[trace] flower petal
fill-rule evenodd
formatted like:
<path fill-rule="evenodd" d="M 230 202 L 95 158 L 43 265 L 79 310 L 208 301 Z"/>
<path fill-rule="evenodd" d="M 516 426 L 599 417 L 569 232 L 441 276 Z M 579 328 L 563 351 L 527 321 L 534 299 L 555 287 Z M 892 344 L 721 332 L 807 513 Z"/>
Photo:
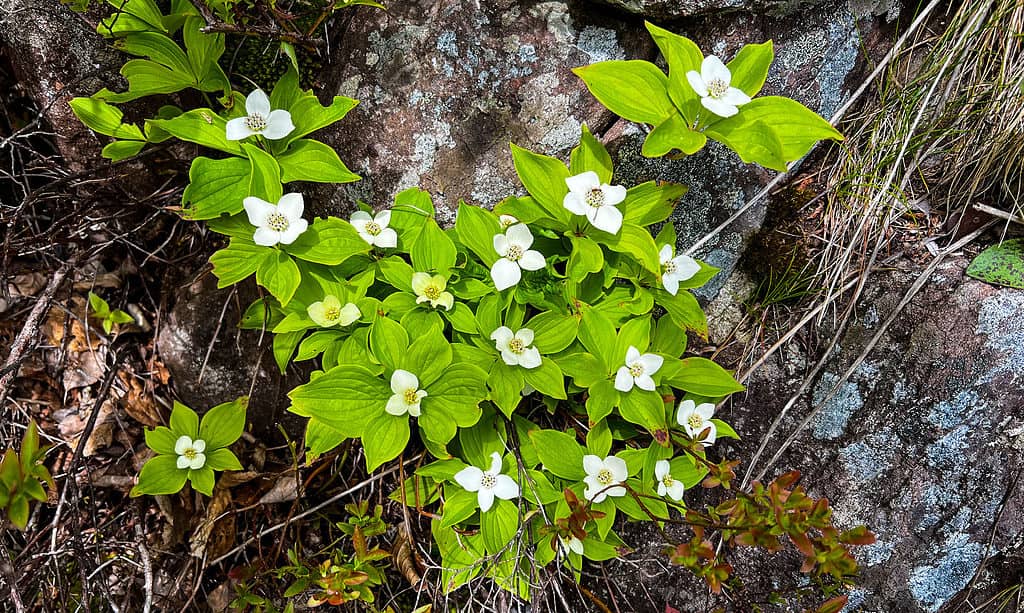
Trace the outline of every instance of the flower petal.
<path fill-rule="evenodd" d="M 591 476 L 595 476 L 604 468 L 604 464 L 598 456 L 589 454 L 583 456 L 583 467 L 586 473 Z"/>
<path fill-rule="evenodd" d="M 572 192 L 570 192 L 563 198 L 563 207 L 572 213 L 579 215 L 585 215 L 590 207 L 586 203 L 583 195 Z"/>
<path fill-rule="evenodd" d="M 510 227 L 505 234 L 510 244 L 518 245 L 524 252 L 533 244 L 534 238 L 527 225 L 521 223 Z"/>
<path fill-rule="evenodd" d="M 305 232 L 308 227 L 308 222 L 305 220 L 300 218 L 291 222 L 289 226 L 285 231 L 280 233 L 280 243 L 287 245 L 292 244 L 301 234 Z"/>
<path fill-rule="evenodd" d="M 404 396 L 400 393 L 396 393 L 389 397 L 385 407 L 386 413 L 397 416 L 405 415 L 408 411 L 408 407 L 404 401 Z"/>
<path fill-rule="evenodd" d="M 499 256 L 503 257 L 507 256 L 509 248 L 509 241 L 507 235 L 503 234 L 495 234 L 492 239 L 492 245 Z"/>
<path fill-rule="evenodd" d="M 401 394 L 409 389 L 418 390 L 419 384 L 418 378 L 411 372 L 401 369 L 396 369 L 391 376 L 390 381 L 390 386 L 392 391 L 397 394 Z"/>
<path fill-rule="evenodd" d="M 391 228 L 383 228 L 371 243 L 380 248 L 395 248 L 397 245 L 397 234 L 395 230 Z"/>
<path fill-rule="evenodd" d="M 696 406 L 694 412 L 701 416 L 702 419 L 706 421 L 710 419 L 713 415 L 715 411 L 715 404 L 711 403 L 703 403 L 700 405 Z"/>
<path fill-rule="evenodd" d="M 281 109 L 271 111 L 267 117 L 267 126 L 262 134 L 266 138 L 272 140 L 276 140 L 284 138 L 294 131 L 295 127 L 289 112 Z"/>
<path fill-rule="evenodd" d="M 185 469 L 189 468 L 190 461 L 187 457 L 183 455 L 179 455 L 176 460 L 176 467 L 179 469 Z"/>
<path fill-rule="evenodd" d="M 206 444 L 205 440 L 201 439 L 197 439 L 192 442 L 192 447 L 194 451 L 199 452 L 204 452 L 206 449 Z"/>
<path fill-rule="evenodd" d="M 361 313 L 358 307 L 353 303 L 348 303 L 341 308 L 340 315 L 338 322 L 343 326 L 347 326 L 356 321 L 361 317 Z"/>
<path fill-rule="evenodd" d="M 494 264 L 491 269 L 491 276 L 497 290 L 501 291 L 509 288 L 517 284 L 521 278 L 521 269 L 519 265 L 505 258 L 500 258 Z"/>
<path fill-rule="evenodd" d="M 545 258 L 539 251 L 533 250 L 529 250 L 524 252 L 520 259 L 517 262 L 520 267 L 525 270 L 531 271 L 543 269 L 546 265 Z"/>
<path fill-rule="evenodd" d="M 256 197 L 250 196 L 243 199 L 243 205 L 250 223 L 255 226 L 261 226 L 265 223 L 267 216 L 276 210 L 276 206 L 273 204 Z"/>
<path fill-rule="evenodd" d="M 519 339 L 526 347 L 530 346 L 533 342 L 535 337 L 535 333 L 532 329 L 523 327 L 519 329 L 515 334 L 515 337 Z"/>
<path fill-rule="evenodd" d="M 454 304 L 454 297 L 451 293 L 447 292 L 442 292 L 438 299 L 436 301 L 435 308 L 437 305 L 444 306 L 446 311 L 450 311 Z"/>
<path fill-rule="evenodd" d="M 283 195 L 279 200 L 277 206 L 277 211 L 286 217 L 289 221 L 293 221 L 302 217 L 304 208 L 304 200 L 301 193 L 289 193 Z"/>
<path fill-rule="evenodd" d="M 623 215 L 615 206 L 606 205 L 597 208 L 597 212 L 591 221 L 595 227 L 611 234 L 617 234 L 622 225 Z"/>
<path fill-rule="evenodd" d="M 391 209 L 384 209 L 378 212 L 377 212 L 373 219 L 373 221 L 379 225 L 382 228 L 389 226 L 391 218 Z"/>
<path fill-rule="evenodd" d="M 258 227 L 254 233 L 253 238 L 256 245 L 263 246 L 273 246 L 280 242 L 281 237 L 281 233 L 278 232 L 265 227 Z"/>
<path fill-rule="evenodd" d="M 637 387 L 646 391 L 654 391 L 656 387 L 655 383 L 651 377 L 647 374 L 643 374 L 635 378 L 635 383 Z"/>
<path fill-rule="evenodd" d="M 493 489 L 494 494 L 500 499 L 509 500 L 518 497 L 520 493 L 519 485 L 508 475 L 500 474 L 495 476 L 496 483 Z"/>
<path fill-rule="evenodd" d="M 660 369 L 664 362 L 664 358 L 656 354 L 646 353 L 639 357 L 640 362 L 644 368 L 645 374 L 651 375 L 656 373 Z"/>
<path fill-rule="evenodd" d="M 426 288 L 430 285 L 431 277 L 428 273 L 420 272 L 416 272 L 412 275 L 411 282 L 411 286 L 413 290 L 418 296 L 422 296 Z"/>
<path fill-rule="evenodd" d="M 731 83 L 731 73 L 721 59 L 714 55 L 709 55 L 702 60 L 701 71 L 701 77 L 705 84 L 715 80 L 719 80 L 727 84 Z"/>
<path fill-rule="evenodd" d="M 488 473 L 489 471 L 492 475 L 496 475 L 501 472 L 502 464 L 502 460 L 501 455 L 497 452 L 493 452 L 490 454 L 491 462 Z"/>
<path fill-rule="evenodd" d="M 362 231 L 365 227 L 366 223 L 373 220 L 369 213 L 360 210 L 355 212 L 351 215 L 349 220 L 352 225 L 356 227 L 357 231 Z"/>
<path fill-rule="evenodd" d="M 467 491 L 471 492 L 475 492 L 480 489 L 483 472 L 480 468 L 473 466 L 469 466 L 455 473 L 454 478 L 457 483 Z"/>
<path fill-rule="evenodd" d="M 582 541 L 577 537 L 573 536 L 568 541 L 568 545 L 569 550 L 579 555 L 583 555 L 584 551 L 584 545 Z"/>
<path fill-rule="evenodd" d="M 709 92 L 704 81 L 701 76 L 697 71 L 691 70 L 686 73 L 687 80 L 691 87 L 700 97 L 704 97 L 708 96 Z"/>
<path fill-rule="evenodd" d="M 193 457 L 189 462 L 189 468 L 193 470 L 197 470 L 203 467 L 206 461 L 206 456 L 202 453 L 196 453 Z"/>
<path fill-rule="evenodd" d="M 604 195 L 604 206 L 613 206 L 619 204 L 624 201 L 627 195 L 627 190 L 624 186 L 618 185 L 602 185 L 600 188 Z"/>
<path fill-rule="evenodd" d="M 542 360 L 539 351 L 536 347 L 530 347 L 525 349 L 518 359 L 519 365 L 527 369 L 531 369 L 541 366 Z"/>
<path fill-rule="evenodd" d="M 638 349 L 634 346 L 630 345 L 627 349 L 625 360 L 626 365 L 630 365 L 635 362 L 641 359 L 641 355 Z"/>
<path fill-rule="evenodd" d="M 482 512 L 487 512 L 493 505 L 495 493 L 492 489 L 486 488 L 482 488 L 477 492 L 479 505 Z"/>
<path fill-rule="evenodd" d="M 606 496 L 617 497 L 621 497 L 626 495 L 627 491 L 624 487 L 620 486 L 614 486 L 609 488 L 606 492 Z"/>
<path fill-rule="evenodd" d="M 752 100 L 748 95 L 738 88 L 730 87 L 726 92 L 726 93 L 719 98 L 722 102 L 736 106 L 740 106 L 748 103 Z"/>
<path fill-rule="evenodd" d="M 579 194 L 584 195 L 591 190 L 599 187 L 601 183 L 599 177 L 595 171 L 587 171 L 567 178 L 566 177 L 565 181 L 570 191 Z"/>
<path fill-rule="evenodd" d="M 226 139 L 230 141 L 235 141 L 242 140 L 254 134 L 256 134 L 247 126 L 245 117 L 237 117 L 226 122 Z"/>
<path fill-rule="evenodd" d="M 659 478 L 657 485 L 657 492 L 658 496 L 665 496 L 667 492 L 667 489 L 664 483 Z"/>
<path fill-rule="evenodd" d="M 519 365 L 520 361 L 520 357 L 506 348 L 504 349 L 499 349 L 501 358 L 507 365 L 511 366 L 515 366 Z"/>
<path fill-rule="evenodd" d="M 496 341 L 497 348 L 500 350 L 506 348 L 514 336 L 512 330 L 506 326 L 501 326 L 493 331 L 490 336 L 490 339 Z"/>
<path fill-rule="evenodd" d="M 674 296 L 678 294 L 679 279 L 678 275 L 674 273 L 670 273 L 662 275 L 662 281 L 664 289 L 670 294 Z"/>
<path fill-rule="evenodd" d="M 667 244 L 662 246 L 659 252 L 659 262 L 663 265 L 669 262 L 672 258 L 673 253 L 673 249 L 671 245 Z"/>
<path fill-rule="evenodd" d="M 724 118 L 732 117 L 738 113 L 738 109 L 734 106 L 711 97 L 705 97 L 700 99 L 703 106 L 714 114 Z"/>
<path fill-rule="evenodd" d="M 717 438 L 717 429 L 716 425 L 712 422 L 707 422 L 704 426 L 701 431 L 708 430 L 707 434 L 701 441 L 704 446 L 709 446 L 713 445 Z"/>
<path fill-rule="evenodd" d="M 680 481 L 674 481 L 668 488 L 668 496 L 672 499 L 678 502 L 683 498 L 684 493 L 685 489 L 684 484 Z"/>
<path fill-rule="evenodd" d="M 615 389 L 621 392 L 627 392 L 631 391 L 634 385 L 634 379 L 626 365 L 618 369 L 614 384 Z"/>
<path fill-rule="evenodd" d="M 658 460 L 655 465 L 655 471 L 654 469 L 655 478 L 659 481 L 663 480 L 665 476 L 669 474 L 670 470 L 670 464 L 668 460 Z"/>
<path fill-rule="evenodd" d="M 676 265 L 676 275 L 680 281 L 688 280 L 698 273 L 701 269 L 700 264 L 692 257 L 682 254 L 673 259 Z"/>
<path fill-rule="evenodd" d="M 680 425 L 684 425 L 689 416 L 694 410 L 696 405 L 693 400 L 687 399 L 682 401 L 678 407 L 677 416 L 677 421 Z"/>
<path fill-rule="evenodd" d="M 607 496 L 606 492 L 602 492 L 603 488 L 597 484 L 588 484 L 587 488 L 584 491 L 584 497 L 588 500 L 590 500 L 596 504 L 602 503 Z"/>
<path fill-rule="evenodd" d="M 271 106 L 269 98 L 262 89 L 256 89 L 249 94 L 246 98 L 245 107 L 248 115 L 259 114 L 268 117 L 271 112 Z"/>
<path fill-rule="evenodd" d="M 607 457 L 604 462 L 605 467 L 610 470 L 614 481 L 619 482 L 625 482 L 629 477 L 627 463 L 622 459 L 613 455 Z"/>
<path fill-rule="evenodd" d="M 175 453 L 179 455 L 184 454 L 186 450 L 192 446 L 192 440 L 188 435 L 183 435 L 178 438 L 175 443 L 174 448 Z"/>

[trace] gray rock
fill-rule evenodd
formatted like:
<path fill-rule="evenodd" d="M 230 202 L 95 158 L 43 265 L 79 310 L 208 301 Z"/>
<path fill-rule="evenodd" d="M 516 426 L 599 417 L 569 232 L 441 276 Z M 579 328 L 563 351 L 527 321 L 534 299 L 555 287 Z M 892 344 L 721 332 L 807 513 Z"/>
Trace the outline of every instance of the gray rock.
<path fill-rule="evenodd" d="M 702 15 L 719 14 L 738 11 L 776 15 L 790 15 L 823 4 L 822 0 L 596 0 L 602 3 L 631 13 L 651 18 L 669 20 Z M 890 22 L 898 16 L 900 1 L 896 0 L 851 0 L 850 6 L 858 15 L 885 15 Z"/>

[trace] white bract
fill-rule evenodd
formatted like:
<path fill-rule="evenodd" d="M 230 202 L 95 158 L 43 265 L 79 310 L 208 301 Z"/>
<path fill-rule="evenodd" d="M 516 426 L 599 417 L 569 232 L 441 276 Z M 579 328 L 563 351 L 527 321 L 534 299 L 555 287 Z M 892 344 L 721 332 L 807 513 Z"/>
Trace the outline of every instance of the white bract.
<path fill-rule="evenodd" d="M 496 347 L 499 351 L 504 362 L 511 366 L 521 366 L 528 369 L 536 368 L 541 365 L 541 357 L 537 348 L 530 346 L 534 339 L 534 331 L 528 328 L 522 328 L 514 333 L 509 327 L 501 326 L 490 335 L 491 339 L 495 341 Z"/>
<path fill-rule="evenodd" d="M 662 272 L 662 282 L 666 291 L 673 295 L 677 295 L 679 283 L 690 279 L 700 271 L 701 267 L 693 257 L 683 254 L 673 257 L 673 246 L 666 244 L 661 249 L 659 255 Z"/>
<path fill-rule="evenodd" d="M 177 468 L 197 470 L 203 467 L 205 463 L 206 457 L 204 453 L 206 446 L 205 440 L 200 439 L 192 440 L 188 435 L 182 435 L 177 439 L 174 449 L 178 457 L 176 462 Z"/>
<path fill-rule="evenodd" d="M 683 483 L 674 479 L 670 473 L 670 464 L 668 460 L 658 460 L 655 465 L 655 476 L 658 482 L 657 493 L 660 496 L 666 496 L 678 502 L 682 499 L 684 492 L 684 487 Z"/>
<path fill-rule="evenodd" d="M 628 490 L 618 484 L 626 481 L 628 477 L 628 469 L 625 461 L 613 455 L 607 457 L 603 460 L 597 456 L 588 454 L 583 457 L 583 465 L 586 475 L 583 482 L 587 485 L 583 496 L 596 504 L 603 502 L 607 496 L 618 497 L 625 496 Z"/>
<path fill-rule="evenodd" d="M 226 138 L 233 141 L 240 140 L 255 135 L 261 135 L 268 139 L 275 140 L 283 138 L 290 134 L 295 128 L 289 111 L 280 109 L 272 110 L 270 100 L 262 90 L 256 89 L 247 96 L 245 104 L 247 116 L 229 120 L 226 124 Z"/>
<path fill-rule="evenodd" d="M 429 302 L 431 307 L 436 308 L 440 305 L 445 307 L 446 310 L 450 310 L 454 303 L 454 299 L 453 295 L 445 290 L 447 280 L 441 275 L 432 275 L 422 272 L 417 272 L 413 274 L 411 281 L 412 288 L 417 297 L 416 303 Z"/>
<path fill-rule="evenodd" d="M 559 546 L 563 554 L 567 554 L 571 552 L 581 555 L 584 553 L 584 547 L 583 543 L 579 538 L 570 535 L 568 538 L 561 536 L 558 537 Z"/>
<path fill-rule="evenodd" d="M 518 219 L 511 215 L 503 214 L 499 216 L 499 221 L 500 225 L 503 230 L 507 229 L 510 227 L 519 223 Z"/>
<path fill-rule="evenodd" d="M 709 55 L 702 60 L 701 72 L 691 70 L 686 75 L 688 82 L 693 89 L 701 98 L 702 105 L 717 116 L 724 117 L 730 117 L 738 113 L 737 107 L 751 102 L 751 98 L 741 90 L 731 86 L 731 72 L 717 56 Z"/>
<path fill-rule="evenodd" d="M 321 301 L 310 304 L 307 308 L 307 313 L 312 321 L 321 327 L 346 326 L 358 320 L 361 314 L 357 306 L 352 303 L 341 304 L 340 300 L 333 294 L 329 294 Z"/>
<path fill-rule="evenodd" d="M 614 386 L 616 390 L 623 392 L 630 392 L 634 385 L 644 390 L 653 391 L 656 387 L 651 375 L 657 372 L 663 364 L 664 359 L 660 356 L 649 353 L 641 354 L 635 346 L 629 346 L 626 354 L 625 365 L 619 368 L 616 374 Z"/>
<path fill-rule="evenodd" d="M 386 248 L 394 248 L 397 244 L 397 232 L 389 226 L 391 214 L 391 210 L 382 210 L 372 217 L 368 212 L 358 211 L 352 214 L 350 221 L 361 237 L 369 244 L 375 247 Z"/>
<path fill-rule="evenodd" d="M 302 218 L 304 203 L 302 195 L 298 193 L 290 193 L 282 196 L 276 205 L 255 197 L 246 197 L 243 201 L 243 205 L 248 217 L 249 222 L 257 228 L 253 236 L 254 243 L 261 246 L 272 246 L 279 243 L 287 245 L 292 243 L 308 228 L 308 222 Z"/>
<path fill-rule="evenodd" d="M 677 422 L 682 425 L 689 436 L 695 439 L 703 430 L 708 430 L 707 436 L 700 440 L 704 446 L 710 446 L 715 442 L 717 433 L 716 425 L 710 420 L 715 410 L 715 405 L 711 403 L 704 403 L 697 406 L 693 400 L 685 400 L 678 406 Z"/>
<path fill-rule="evenodd" d="M 400 369 L 396 369 L 391 376 L 390 385 L 393 395 L 389 398 L 384 410 L 391 415 L 400 416 L 407 414 L 417 418 L 421 413 L 420 403 L 422 399 L 428 395 L 427 391 L 419 389 L 419 382 L 417 377 L 410 372 Z"/>
<path fill-rule="evenodd" d="M 577 215 L 584 215 L 594 227 L 615 235 L 621 227 L 624 215 L 616 206 L 625 200 L 628 191 L 623 186 L 602 184 L 598 175 L 591 170 L 565 179 L 570 191 L 564 198 L 563 203 L 564 208 Z"/>
<path fill-rule="evenodd" d="M 500 454 L 493 451 L 491 455 L 492 460 L 489 470 L 485 471 L 474 466 L 469 466 L 456 473 L 453 479 L 468 492 L 476 492 L 478 501 L 481 511 L 486 512 L 492 507 L 495 497 L 505 500 L 509 500 L 518 497 L 520 493 L 519 485 L 510 477 L 501 473 L 502 461 Z"/>
<path fill-rule="evenodd" d="M 493 236 L 493 247 L 500 257 L 493 265 L 490 272 L 496 288 L 500 291 L 516 285 L 520 281 L 522 270 L 534 271 L 545 267 L 545 258 L 539 251 L 529 249 L 535 239 L 526 224 L 515 224 L 503 234 L 497 234 Z"/>

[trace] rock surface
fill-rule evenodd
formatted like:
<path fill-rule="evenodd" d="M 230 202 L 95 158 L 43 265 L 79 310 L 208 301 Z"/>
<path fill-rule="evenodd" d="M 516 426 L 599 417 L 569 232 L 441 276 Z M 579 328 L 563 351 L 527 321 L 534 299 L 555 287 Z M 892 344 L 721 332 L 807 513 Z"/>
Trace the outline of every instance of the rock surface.
<path fill-rule="evenodd" d="M 671 20 L 694 16 L 737 11 L 783 15 L 789 15 L 823 4 L 822 0 L 597 0 L 607 5 L 632 13 L 651 18 Z M 890 21 L 898 15 L 900 1 L 896 0 L 852 0 L 851 7 L 855 12 L 885 15 Z"/>

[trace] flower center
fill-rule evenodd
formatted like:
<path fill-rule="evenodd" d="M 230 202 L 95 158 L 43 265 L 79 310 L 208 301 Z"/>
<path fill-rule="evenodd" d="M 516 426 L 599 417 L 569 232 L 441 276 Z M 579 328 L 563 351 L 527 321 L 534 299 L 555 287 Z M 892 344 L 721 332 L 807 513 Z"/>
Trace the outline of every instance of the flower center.
<path fill-rule="evenodd" d="M 198 452 L 192 447 L 187 447 L 182 455 L 190 460 L 194 460 Z"/>
<path fill-rule="evenodd" d="M 418 390 L 414 388 L 409 388 L 404 391 L 403 395 L 403 399 L 406 405 L 415 405 L 418 401 L 417 392 Z"/>
<path fill-rule="evenodd" d="M 724 95 L 729 89 L 729 83 L 719 79 L 714 79 L 706 84 L 711 97 L 718 98 Z"/>
<path fill-rule="evenodd" d="M 602 468 L 597 475 L 596 479 L 600 484 L 605 486 L 609 485 L 613 482 L 613 478 L 612 474 L 610 470 L 606 468 Z"/>
<path fill-rule="evenodd" d="M 341 313 L 340 307 L 328 307 L 324 312 L 324 316 L 326 320 L 332 321 L 339 320 Z"/>
<path fill-rule="evenodd" d="M 254 113 L 246 116 L 245 123 L 246 127 L 255 132 L 261 132 L 267 129 L 267 120 L 261 113 Z"/>
<path fill-rule="evenodd" d="M 508 347 L 510 351 L 516 354 L 520 354 L 524 351 L 525 347 L 524 343 L 521 339 L 517 338 L 513 338 L 509 343 Z"/>
<path fill-rule="evenodd" d="M 441 291 L 437 286 L 431 285 L 424 288 L 424 294 L 428 299 L 432 300 L 436 300 L 440 297 Z"/>
<path fill-rule="evenodd" d="M 513 244 L 508 247 L 507 253 L 505 257 L 509 260 L 513 262 L 520 260 L 523 255 L 523 249 L 518 245 Z"/>
<path fill-rule="evenodd" d="M 695 413 L 690 415 L 687 419 L 687 423 L 692 429 L 697 430 L 702 429 L 703 423 L 703 418 Z"/>
<path fill-rule="evenodd" d="M 290 223 L 286 216 L 276 211 L 268 215 L 265 222 L 267 227 L 276 232 L 284 232 L 289 228 Z"/>
<path fill-rule="evenodd" d="M 496 476 L 489 473 L 484 473 L 481 479 L 480 484 L 482 488 L 487 489 L 492 489 L 496 486 L 497 482 Z"/>
<path fill-rule="evenodd" d="M 667 487 L 671 487 L 675 481 L 670 474 L 666 474 L 662 479 L 662 483 Z"/>
<path fill-rule="evenodd" d="M 365 228 L 366 233 L 372 236 L 376 236 L 379 235 L 382 229 L 380 225 L 373 221 L 370 221 L 365 224 Z"/>
<path fill-rule="evenodd" d="M 602 207 L 605 203 L 605 198 L 604 193 L 600 188 L 595 188 L 590 190 L 585 198 L 586 204 L 592 207 Z"/>
<path fill-rule="evenodd" d="M 636 377 L 642 376 L 644 373 L 644 369 L 643 365 L 639 362 L 634 362 L 633 364 L 629 365 L 628 369 L 631 376 Z"/>
<path fill-rule="evenodd" d="M 664 273 L 668 274 L 672 274 L 677 272 L 677 265 L 675 261 L 671 260 L 664 264 Z"/>

